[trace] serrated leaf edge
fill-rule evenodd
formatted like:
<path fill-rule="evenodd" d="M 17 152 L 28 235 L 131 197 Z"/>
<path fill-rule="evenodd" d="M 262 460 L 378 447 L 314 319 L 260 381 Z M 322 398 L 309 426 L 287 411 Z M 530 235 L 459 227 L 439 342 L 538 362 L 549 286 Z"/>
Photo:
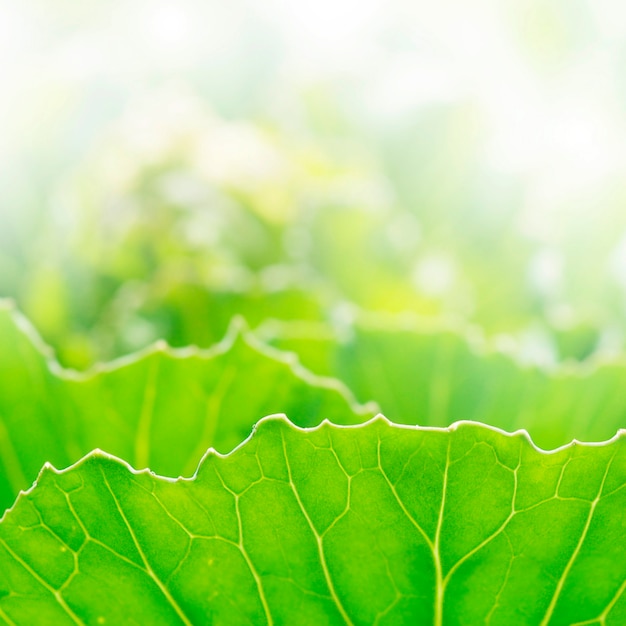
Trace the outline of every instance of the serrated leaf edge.
<path fill-rule="evenodd" d="M 314 432 L 324 427 L 330 426 L 336 429 L 345 430 L 363 429 L 374 423 L 382 421 L 392 428 L 424 432 L 450 433 L 465 427 L 469 427 L 486 430 L 507 438 L 522 437 L 538 454 L 550 456 L 575 446 L 581 446 L 586 448 L 603 447 L 611 445 L 626 435 L 626 429 L 620 429 L 609 439 L 599 442 L 582 442 L 575 439 L 568 443 L 553 449 L 545 450 L 536 445 L 528 431 L 524 429 L 508 432 L 500 428 L 479 422 L 468 420 L 459 420 L 446 427 L 399 424 L 393 422 L 380 413 L 360 424 L 345 425 L 335 424 L 325 419 L 315 426 L 309 427 L 301 427 L 292 423 L 286 414 L 278 413 L 263 417 L 254 425 L 249 435 L 239 444 L 227 453 L 221 453 L 210 447 L 201 458 L 193 475 L 189 477 L 171 477 L 158 474 L 148 468 L 136 469 L 123 459 L 100 449 L 94 449 L 66 468 L 58 469 L 48 462 L 45 463 L 30 488 L 19 492 L 13 505 L 6 510 L 0 518 L 0 524 L 4 521 L 5 517 L 10 514 L 22 498 L 28 496 L 37 486 L 45 471 L 60 475 L 72 471 L 91 459 L 103 458 L 119 464 L 135 475 L 148 474 L 157 479 L 172 483 L 194 481 L 207 458 L 211 456 L 226 458 L 233 455 L 252 440 L 260 426 L 267 422 L 281 422 L 294 431 L 305 432 Z"/>
<path fill-rule="evenodd" d="M 369 311 L 353 306 L 342 319 L 328 322 L 289 320 L 269 318 L 250 331 L 263 341 L 290 336 L 285 330 L 291 328 L 298 328 L 313 337 L 334 338 L 339 344 L 348 337 L 355 327 L 371 330 L 394 332 L 412 332 L 431 336 L 443 333 L 453 334 L 465 344 L 470 352 L 478 358 L 483 358 L 496 355 L 508 358 L 513 365 L 522 371 L 535 370 L 552 379 L 562 379 L 566 378 L 585 379 L 604 369 L 622 369 L 626 378 L 626 355 L 614 355 L 597 353 L 582 361 L 568 360 L 555 363 L 542 365 L 523 360 L 515 347 L 507 345 L 507 340 L 516 340 L 512 335 L 504 334 L 488 335 L 481 327 L 450 315 L 434 318 L 430 318 L 411 311 L 391 313 Z"/>

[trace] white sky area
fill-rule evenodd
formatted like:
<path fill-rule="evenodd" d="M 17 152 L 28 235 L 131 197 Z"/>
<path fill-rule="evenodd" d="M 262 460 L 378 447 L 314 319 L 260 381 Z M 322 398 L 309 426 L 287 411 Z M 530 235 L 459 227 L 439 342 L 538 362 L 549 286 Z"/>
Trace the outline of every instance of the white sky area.
<path fill-rule="evenodd" d="M 291 92 L 321 83 L 356 86 L 361 109 L 371 122 L 383 126 L 398 116 L 419 115 L 422 110 L 447 103 L 466 102 L 477 110 L 485 137 L 481 168 L 495 177 L 505 174 L 520 177 L 528 191 L 527 228 L 538 236 L 580 211 L 588 211 L 589 203 L 579 201 L 605 192 L 625 179 L 626 131 L 624 120 L 626 81 L 619 75 L 626 48 L 626 4 L 621 0 L 595 0 L 547 3 L 537 0 L 442 0 L 438 2 L 374 0 L 267 0 L 258 3 L 251 0 L 129 0 L 122 2 L 48 2 L 45 16 L 40 5 L 24 0 L 0 2 L 0 164 L 47 132 L 46 127 L 70 100 L 78 108 L 86 84 L 108 84 L 129 95 L 152 75 L 176 77 L 207 68 L 222 73 L 225 83 L 247 70 L 254 76 L 258 56 L 279 55 L 271 84 L 276 91 Z"/>

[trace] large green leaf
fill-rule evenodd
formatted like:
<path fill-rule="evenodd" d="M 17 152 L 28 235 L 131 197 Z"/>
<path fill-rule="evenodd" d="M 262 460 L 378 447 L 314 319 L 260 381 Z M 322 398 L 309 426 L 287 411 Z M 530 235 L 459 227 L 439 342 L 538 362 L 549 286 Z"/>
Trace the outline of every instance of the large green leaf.
<path fill-rule="evenodd" d="M 190 475 L 208 446 L 226 453 L 248 436 L 254 423 L 265 415 L 288 410 L 296 423 L 304 426 L 317 424 L 321 414 L 341 423 L 357 423 L 374 415 L 375 409 L 356 405 L 347 389 L 336 381 L 315 377 L 298 365 L 295 359 L 259 343 L 239 324 L 234 324 L 225 339 L 210 350 L 186 349 L 178 351 L 159 344 L 142 353 L 95 369 L 84 375 L 61 369 L 51 358 L 47 349 L 24 318 L 6 306 L 0 309 L 0 484 L 0 510 L 10 505 L 19 491 L 28 487 L 46 461 L 65 468 L 95 448 L 102 448 L 127 460 L 137 467 L 151 467 L 154 471 L 170 475 Z"/>
<path fill-rule="evenodd" d="M 521 364 L 517 357 L 488 346 L 482 337 L 414 318 L 363 316 L 355 325 L 338 332 L 321 325 L 275 322 L 260 330 L 261 335 L 279 347 L 297 352 L 303 364 L 319 374 L 337 377 L 348 385 L 360 401 L 375 399 L 391 421 L 413 424 L 444 426 L 459 420 L 476 420 L 511 431 L 524 427 L 539 445 L 548 448 L 566 444 L 574 438 L 590 441 L 600 441 L 611 437 L 618 428 L 626 427 L 626 394 L 617 391 L 626 388 L 626 361 L 617 361 L 594 365 L 559 366 L 550 370 Z"/>
<path fill-rule="evenodd" d="M 0 525 L 0 616 L 6 624 L 30 626 L 76 624 L 290 624 L 305 625 L 442 624 L 540 625 L 573 624 L 621 625 L 626 623 L 626 538 L 626 440 L 622 435 L 604 445 L 573 444 L 549 454 L 536 449 L 524 432 L 509 435 L 474 423 L 460 423 L 447 430 L 396 426 L 380 418 L 361 426 L 344 428 L 325 423 L 313 430 L 299 430 L 281 417 L 263 420 L 248 441 L 225 458 L 209 450 L 193 479 L 167 480 L 146 471 L 136 472 L 119 460 L 96 451 L 65 472 L 45 466 L 33 491 L 20 497 Z"/>

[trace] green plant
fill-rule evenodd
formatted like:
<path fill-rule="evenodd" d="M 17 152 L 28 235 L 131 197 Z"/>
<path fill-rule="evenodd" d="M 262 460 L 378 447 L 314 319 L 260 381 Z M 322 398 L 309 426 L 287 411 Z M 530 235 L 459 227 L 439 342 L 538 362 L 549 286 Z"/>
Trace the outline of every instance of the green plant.
<path fill-rule="evenodd" d="M 478 424 L 460 423 L 446 430 L 395 426 L 381 418 L 356 427 L 337 427 L 326 422 L 313 430 L 299 430 L 283 417 L 261 421 L 251 438 L 226 457 L 209 450 L 192 479 L 166 480 L 147 471 L 137 472 L 118 459 L 96 451 L 63 472 L 46 465 L 32 491 L 19 497 L 0 525 L 0 615 L 7 623 L 102 624 L 382 624 L 621 624 L 625 618 L 626 547 L 622 533 L 626 503 L 626 448 L 621 437 L 601 446 L 573 444 L 550 454 L 537 450 L 523 433 L 511 436 Z"/>
<path fill-rule="evenodd" d="M 318 324 L 271 323 L 253 333 L 236 320 L 223 340 L 210 349 L 171 349 L 162 344 L 82 374 L 61 368 L 25 318 L 5 304 L 0 313 L 0 437 L 0 496 L 7 509 L 0 523 L 0 619 L 7 624 L 433 624 L 620 624 L 626 617 L 622 594 L 626 587 L 626 545 L 621 534 L 626 506 L 626 453 L 621 435 L 601 445 L 572 443 L 549 453 L 536 448 L 526 433 L 508 434 L 495 427 L 526 421 L 541 439 L 561 443 L 573 432 L 585 439 L 612 426 L 595 424 L 605 389 L 611 389 L 625 375 L 620 362 L 583 373 L 523 368 L 514 358 L 477 345 L 463 332 L 388 319 L 381 325 L 365 319 L 340 331 Z M 376 396 L 398 424 L 374 416 L 375 405 L 359 405 L 348 387 L 328 374 L 341 376 L 363 402 Z M 576 393 L 590 401 L 577 407 L 577 421 L 570 424 L 566 399 Z M 526 407 L 512 405 L 521 388 L 526 391 Z M 618 425 L 622 400 L 614 399 L 612 416 Z M 465 413 L 493 424 L 458 421 Z M 310 373 L 298 360 L 316 367 L 324 377 Z M 300 354 L 267 345 L 260 337 Z"/>

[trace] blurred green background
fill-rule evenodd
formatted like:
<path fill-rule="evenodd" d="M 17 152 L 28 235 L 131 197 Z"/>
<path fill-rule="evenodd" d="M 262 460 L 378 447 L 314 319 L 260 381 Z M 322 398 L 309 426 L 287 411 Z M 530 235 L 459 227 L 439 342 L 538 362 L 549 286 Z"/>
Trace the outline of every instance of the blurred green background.
<path fill-rule="evenodd" d="M 524 360 L 545 364 L 621 352 L 625 328 L 626 271 L 626 5 L 615 0 L 477 0 L 430 3 L 393 0 L 248 1 L 144 0 L 66 2 L 0 1 L 0 295 L 14 298 L 66 365 L 79 368 L 135 350 L 161 337 L 175 345 L 209 345 L 221 338 L 232 315 L 241 312 L 253 326 L 270 317 L 330 322 L 349 305 L 363 309 L 466 321 L 492 335 L 511 334 Z"/>

